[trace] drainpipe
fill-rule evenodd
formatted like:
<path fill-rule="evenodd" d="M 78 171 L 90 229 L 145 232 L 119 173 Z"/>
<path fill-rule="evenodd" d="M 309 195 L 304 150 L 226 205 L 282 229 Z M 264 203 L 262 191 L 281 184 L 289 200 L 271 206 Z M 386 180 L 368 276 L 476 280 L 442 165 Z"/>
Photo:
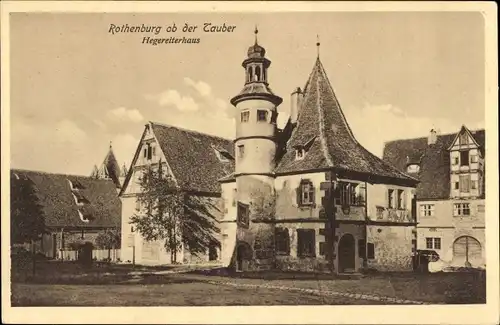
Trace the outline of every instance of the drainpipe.
<path fill-rule="evenodd" d="M 367 187 L 367 182 L 365 181 L 365 213 L 364 236 L 364 240 L 365 244 L 363 258 L 363 266 L 366 267 L 368 266 L 367 259 L 367 245 L 368 247 L 367 238 L 368 216 L 368 211 L 367 207 L 368 199 L 367 192 L 368 194 Z"/>

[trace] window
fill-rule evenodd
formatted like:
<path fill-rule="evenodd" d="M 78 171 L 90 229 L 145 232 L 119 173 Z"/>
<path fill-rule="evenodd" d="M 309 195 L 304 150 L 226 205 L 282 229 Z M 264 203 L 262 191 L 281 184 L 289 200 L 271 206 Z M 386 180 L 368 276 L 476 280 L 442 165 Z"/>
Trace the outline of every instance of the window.
<path fill-rule="evenodd" d="M 264 110 L 257 110 L 257 121 L 267 121 L 268 112 Z"/>
<path fill-rule="evenodd" d="M 460 183 L 459 182 L 455 182 L 454 184 L 454 188 L 455 190 L 459 190 L 460 186 Z"/>
<path fill-rule="evenodd" d="M 470 215 L 470 207 L 469 203 L 455 203 L 454 206 L 454 216 L 466 216 Z"/>
<path fill-rule="evenodd" d="M 421 216 L 426 217 L 430 216 L 434 216 L 434 204 L 424 204 L 420 205 L 420 212 Z"/>
<path fill-rule="evenodd" d="M 405 207 L 405 203 L 404 190 L 397 190 L 398 208 L 399 209 L 404 209 Z"/>
<path fill-rule="evenodd" d="M 272 110 L 271 117 L 271 122 L 272 124 L 276 124 L 277 120 L 277 116 L 278 116 L 277 112 L 273 111 Z"/>
<path fill-rule="evenodd" d="M 249 111 L 245 111 L 241 113 L 241 122 L 248 122 L 249 120 L 250 113 Z"/>
<path fill-rule="evenodd" d="M 415 253 L 416 251 L 417 241 L 416 239 L 412 239 L 412 253 Z"/>
<path fill-rule="evenodd" d="M 460 175 L 459 182 L 460 180 L 460 192 L 464 193 L 468 193 L 469 192 L 470 184 L 470 175 Z"/>
<path fill-rule="evenodd" d="M 147 146 L 147 159 L 150 160 L 152 159 L 152 148 L 151 144 L 148 143 Z"/>
<path fill-rule="evenodd" d="M 296 160 L 300 160 L 303 159 L 305 154 L 304 149 L 300 148 L 297 148 L 296 151 Z"/>
<path fill-rule="evenodd" d="M 355 205 L 364 203 L 364 196 L 364 186 L 358 189 L 359 184 L 355 183 L 349 183 L 339 182 L 338 187 L 340 198 L 340 204 L 344 206 L 349 205 Z"/>
<path fill-rule="evenodd" d="M 393 208 L 395 207 L 394 202 L 394 191 L 393 189 L 389 189 L 388 192 L 388 206 L 389 208 Z"/>
<path fill-rule="evenodd" d="M 459 157 L 457 156 L 458 157 L 453 157 L 452 164 L 454 165 L 458 165 L 459 163 Z"/>
<path fill-rule="evenodd" d="M 147 156 L 147 149 L 146 147 L 143 151 L 143 157 L 146 158 Z"/>
<path fill-rule="evenodd" d="M 239 202 L 238 201 L 237 214 L 237 220 L 239 225 L 244 227 L 247 228 L 249 227 L 249 206 L 246 204 Z"/>
<path fill-rule="evenodd" d="M 471 163 L 477 163 L 478 161 L 478 156 L 476 155 L 471 155 L 470 157 Z"/>
<path fill-rule="evenodd" d="M 312 182 L 308 180 L 302 180 L 297 190 L 297 204 L 300 206 L 313 205 L 315 201 L 314 196 L 314 188 Z"/>
<path fill-rule="evenodd" d="M 367 246 L 367 258 L 369 259 L 373 259 L 375 258 L 375 254 L 374 243 L 368 243 Z"/>
<path fill-rule="evenodd" d="M 366 244 L 364 239 L 359 239 L 358 242 L 358 257 L 361 258 L 366 258 Z"/>
<path fill-rule="evenodd" d="M 238 156 L 241 160 L 243 158 L 245 153 L 245 149 L 244 145 L 239 145 L 238 148 Z"/>
<path fill-rule="evenodd" d="M 275 243 L 276 253 L 279 255 L 289 255 L 290 253 L 290 242 L 289 233 L 287 228 L 283 228 L 277 227 L 275 229 Z"/>
<path fill-rule="evenodd" d="M 467 145 L 469 143 L 468 139 L 469 141 L 467 133 L 463 132 L 465 133 L 462 133 L 459 137 L 459 144 L 462 145 Z"/>
<path fill-rule="evenodd" d="M 441 249 L 441 238 L 435 238 L 427 237 L 426 240 L 426 249 Z"/>
<path fill-rule="evenodd" d="M 232 206 L 235 207 L 236 205 L 237 193 L 237 189 L 235 188 L 233 189 Z"/>
<path fill-rule="evenodd" d="M 479 188 L 477 186 L 477 182 L 476 180 L 472 180 L 471 183 L 471 189 L 475 189 Z"/>
<path fill-rule="evenodd" d="M 465 166 L 469 165 L 469 151 L 460 151 L 460 164 L 461 166 Z"/>
<path fill-rule="evenodd" d="M 297 255 L 300 257 L 315 257 L 315 229 L 297 229 Z"/>

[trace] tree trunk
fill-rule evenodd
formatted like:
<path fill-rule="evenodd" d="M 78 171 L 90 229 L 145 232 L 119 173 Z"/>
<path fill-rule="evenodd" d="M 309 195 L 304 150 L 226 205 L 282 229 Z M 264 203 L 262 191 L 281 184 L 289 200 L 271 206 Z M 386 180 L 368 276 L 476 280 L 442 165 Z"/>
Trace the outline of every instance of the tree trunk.
<path fill-rule="evenodd" d="M 33 239 L 31 240 L 32 252 L 32 273 L 33 277 L 35 276 L 36 272 L 36 254 L 35 243 Z"/>

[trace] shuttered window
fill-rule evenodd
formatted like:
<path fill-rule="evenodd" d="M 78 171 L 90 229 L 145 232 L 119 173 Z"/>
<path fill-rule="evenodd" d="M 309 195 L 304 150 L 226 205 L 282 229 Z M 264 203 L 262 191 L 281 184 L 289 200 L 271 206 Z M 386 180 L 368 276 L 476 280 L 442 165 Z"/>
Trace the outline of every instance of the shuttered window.
<path fill-rule="evenodd" d="M 287 228 L 276 227 L 275 230 L 275 245 L 276 253 L 279 255 L 289 255 L 290 253 L 290 242 L 289 233 Z"/>
<path fill-rule="evenodd" d="M 375 258 L 375 254 L 374 243 L 368 243 L 367 246 L 367 258 L 369 259 L 373 259 Z"/>
<path fill-rule="evenodd" d="M 299 187 L 297 189 L 297 204 L 300 206 L 309 206 L 314 204 L 315 202 L 315 190 L 313 185 L 311 181 L 307 180 L 302 180 L 300 183 Z"/>
<path fill-rule="evenodd" d="M 467 193 L 470 191 L 470 175 L 460 175 L 460 192 Z"/>
<path fill-rule="evenodd" d="M 297 255 L 300 257 L 315 257 L 315 229 L 297 229 Z"/>

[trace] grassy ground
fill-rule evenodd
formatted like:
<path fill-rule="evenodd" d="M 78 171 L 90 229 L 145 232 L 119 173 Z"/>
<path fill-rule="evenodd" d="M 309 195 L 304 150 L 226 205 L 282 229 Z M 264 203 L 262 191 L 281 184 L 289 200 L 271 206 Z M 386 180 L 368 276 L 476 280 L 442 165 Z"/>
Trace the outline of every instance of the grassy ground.
<path fill-rule="evenodd" d="M 24 269 L 12 266 L 12 306 L 152 306 L 213 305 L 298 305 L 351 304 L 372 304 L 376 302 L 333 297 L 316 296 L 310 293 L 293 292 L 269 288 L 236 287 L 232 286 L 211 284 L 206 281 L 222 281 L 237 284 L 267 285 L 294 288 L 376 295 L 435 303 L 485 303 L 485 273 L 445 273 L 429 274 L 407 273 L 383 273 L 360 277 L 334 277 L 327 275 L 276 272 L 244 273 L 233 274 L 214 271 L 208 272 L 197 271 L 186 274 L 153 274 L 153 272 L 186 267 L 180 266 L 153 267 L 124 265 L 104 265 L 85 268 L 74 262 L 38 262 L 34 278 L 30 269 Z M 135 271 L 142 271 L 141 275 L 130 273 Z"/>
<path fill-rule="evenodd" d="M 326 274 L 289 273 L 279 272 L 224 274 L 215 271 L 213 272 L 193 272 L 203 277 L 208 276 L 214 279 L 237 281 L 243 283 L 263 284 L 268 283 L 275 285 L 354 293 L 373 294 L 397 298 L 437 303 L 460 304 L 477 304 L 486 302 L 486 272 L 434 273 L 436 274 L 407 272 L 395 273 L 378 273 L 359 277 L 347 276 L 334 276 Z"/>

